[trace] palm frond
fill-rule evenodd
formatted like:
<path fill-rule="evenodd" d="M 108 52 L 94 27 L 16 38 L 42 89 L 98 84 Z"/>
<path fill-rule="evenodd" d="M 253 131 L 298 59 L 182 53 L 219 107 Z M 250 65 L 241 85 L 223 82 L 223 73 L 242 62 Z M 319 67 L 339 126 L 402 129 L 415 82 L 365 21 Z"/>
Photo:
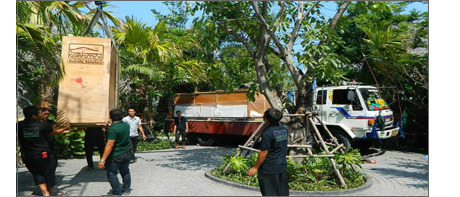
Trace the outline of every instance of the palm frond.
<path fill-rule="evenodd" d="M 165 72 L 161 71 L 162 70 L 154 69 L 152 66 L 148 65 L 137 64 L 133 65 L 130 65 L 126 67 L 125 67 L 121 70 L 125 72 L 130 72 L 135 74 L 139 74 L 148 76 L 151 80 L 157 82 L 162 81 L 165 77 Z"/>

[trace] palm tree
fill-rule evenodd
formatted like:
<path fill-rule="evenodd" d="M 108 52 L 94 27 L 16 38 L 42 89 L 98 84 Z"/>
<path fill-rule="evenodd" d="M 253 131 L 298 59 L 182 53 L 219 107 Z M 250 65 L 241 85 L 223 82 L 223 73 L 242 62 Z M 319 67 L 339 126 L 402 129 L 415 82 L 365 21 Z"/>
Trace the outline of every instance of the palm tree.
<path fill-rule="evenodd" d="M 18 12 L 17 33 L 18 41 L 17 45 L 18 71 L 18 77 L 20 96 L 21 98 L 23 90 L 36 90 L 34 98 L 25 100 L 31 100 L 30 104 L 36 104 L 41 100 L 41 105 L 45 105 L 45 101 L 52 101 L 53 89 L 57 86 L 59 81 L 64 75 L 64 71 L 61 66 L 59 42 L 64 34 L 81 35 L 88 25 L 94 11 L 91 11 L 84 15 L 80 8 L 87 7 L 90 9 L 89 2 L 79 1 L 75 2 L 57 1 L 17 1 L 17 8 Z M 105 11 L 106 15 L 116 26 L 120 24 L 120 20 L 113 16 L 109 12 Z"/>
<path fill-rule="evenodd" d="M 144 105 L 151 108 L 153 100 L 168 92 L 171 92 L 172 86 L 182 83 L 197 83 L 205 78 L 204 72 L 201 63 L 195 59 L 189 58 L 185 54 L 189 48 L 198 47 L 195 41 L 188 36 L 184 36 L 180 38 L 176 38 L 167 27 L 164 21 L 161 21 L 153 28 L 132 17 L 126 17 L 125 21 L 121 29 L 114 29 L 114 37 L 119 46 L 119 51 L 122 62 L 122 96 L 130 97 L 129 102 L 139 104 L 142 111 Z M 142 97 L 142 101 L 132 97 Z"/>

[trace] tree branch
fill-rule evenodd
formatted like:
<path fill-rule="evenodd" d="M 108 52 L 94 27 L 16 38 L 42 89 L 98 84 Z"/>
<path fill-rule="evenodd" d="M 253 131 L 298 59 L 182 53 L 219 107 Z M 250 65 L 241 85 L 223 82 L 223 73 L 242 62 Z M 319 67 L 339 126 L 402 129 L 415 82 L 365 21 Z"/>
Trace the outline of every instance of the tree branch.
<path fill-rule="evenodd" d="M 295 22 L 295 25 L 291 33 L 291 37 L 286 47 L 288 53 L 290 53 L 291 52 L 296 39 L 301 25 L 304 18 L 308 16 L 313 9 L 315 7 L 321 2 L 319 1 L 317 2 L 313 5 L 302 15 L 302 14 L 304 7 L 304 2 L 302 1 L 298 3 L 300 4 L 298 10 L 297 18 Z"/>
<path fill-rule="evenodd" d="M 339 8 L 331 21 L 330 28 L 330 29 L 334 29 L 336 26 L 338 22 L 338 21 L 342 16 L 348 6 L 350 5 L 351 1 L 348 1 L 346 2 L 340 6 L 339 7 Z M 322 55 L 317 55 L 314 57 L 317 62 L 323 55 L 321 54 Z M 327 42 L 327 37 L 325 40 L 321 40 L 318 45 L 319 46 L 323 44 L 325 42 Z M 306 77 L 306 76 L 307 75 L 303 76 Z"/>
<path fill-rule="evenodd" d="M 339 19 L 341 18 L 346 9 L 349 5 L 351 2 L 352 1 L 347 1 L 341 5 L 340 6 L 333 18 L 332 17 L 330 28 L 333 29 L 334 29 L 337 24 Z"/>
<path fill-rule="evenodd" d="M 257 50 L 256 57 L 257 59 L 264 56 L 266 49 L 266 42 L 268 41 L 265 32 L 266 31 L 262 24 L 260 24 L 259 35 L 258 49 Z M 265 17 L 267 11 L 267 7 L 268 5 L 267 1 L 264 1 L 263 4 L 262 11 L 261 15 L 263 16 L 261 17 Z M 255 3 L 257 3 L 256 1 Z"/>
<path fill-rule="evenodd" d="M 282 58 L 289 70 L 298 90 L 299 91 L 303 92 L 305 86 L 303 82 L 302 81 L 302 76 L 301 76 L 298 68 L 296 67 L 294 62 L 290 53 L 291 52 L 286 50 L 286 49 L 280 42 L 276 36 L 273 31 L 270 30 L 268 24 L 265 19 L 260 10 L 256 2 L 252 1 L 251 2 L 251 3 L 255 11 L 255 12 L 259 19 L 261 24 L 265 29 L 279 50 L 282 56 Z M 299 8 L 299 13 L 303 13 L 303 2 L 299 2 L 301 8 Z M 297 22 L 300 29 L 300 27 L 301 21 L 298 21 Z M 317 5 L 320 2 L 317 2 L 313 7 Z M 298 28 L 297 31 L 293 30 L 293 32 L 298 32 Z M 310 8 L 309 13 L 312 9 L 314 8 Z M 308 14 L 304 14 L 303 16 L 304 17 Z M 302 16 L 299 15 L 301 20 Z M 299 16 L 298 19 L 299 20 Z"/>
<path fill-rule="evenodd" d="M 280 1 L 279 3 L 281 4 L 280 6 L 280 10 L 277 14 L 275 18 L 275 23 L 274 21 L 273 25 L 269 28 L 272 29 L 277 26 L 278 26 L 279 22 L 280 24 L 281 19 L 284 15 L 284 13 L 286 9 L 286 4 L 285 6 L 284 2 Z"/>
<path fill-rule="evenodd" d="M 276 36 L 273 31 L 270 30 L 268 24 L 265 20 L 264 16 L 261 13 L 258 6 L 256 1 L 251 1 L 251 3 L 254 9 L 256 14 L 260 20 L 261 23 L 264 28 L 270 36 L 272 40 L 273 40 L 275 44 L 278 48 L 280 50 L 281 54 L 285 55 L 285 50 L 284 48 Z"/>
<path fill-rule="evenodd" d="M 216 22 L 219 26 L 232 35 L 242 43 L 246 48 L 249 52 L 252 57 L 254 58 L 255 56 L 255 52 L 253 48 L 246 40 L 243 36 L 237 33 L 231 29 L 226 27 L 225 25 L 219 22 Z"/>

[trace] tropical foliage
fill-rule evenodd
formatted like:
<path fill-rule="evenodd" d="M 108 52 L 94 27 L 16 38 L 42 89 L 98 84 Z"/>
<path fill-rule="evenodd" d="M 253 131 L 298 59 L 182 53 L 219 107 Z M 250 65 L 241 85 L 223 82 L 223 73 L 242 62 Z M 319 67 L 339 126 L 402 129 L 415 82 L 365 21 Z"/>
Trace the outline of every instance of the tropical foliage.
<path fill-rule="evenodd" d="M 80 131 L 76 131 L 68 133 L 55 136 L 55 153 L 61 158 L 81 158 L 85 156 L 84 145 L 84 140 L 85 132 L 82 130 L 78 130 Z"/>
<path fill-rule="evenodd" d="M 151 11 L 159 21 L 153 28 L 133 17 L 127 17 L 122 21 L 107 11 L 103 11 L 113 25 L 112 30 L 122 62 L 122 72 L 120 94 L 121 108 L 135 106 L 139 112 L 148 111 L 154 113 L 159 98 L 170 98 L 179 92 L 209 91 L 222 89 L 232 91 L 240 87 L 249 88 L 248 98 L 252 98 L 256 91 L 264 94 L 274 106 L 283 107 L 294 113 L 302 107 L 308 107 L 310 95 L 305 97 L 303 102 L 296 102 L 297 106 L 284 95 L 291 90 L 310 93 L 310 84 L 314 77 L 318 80 L 318 85 L 338 83 L 342 80 L 354 80 L 373 85 L 389 87 L 381 89 L 381 93 L 397 115 L 406 110 L 410 121 L 406 130 L 408 140 L 399 142 L 407 146 L 416 145 L 427 148 L 428 86 L 428 55 L 427 51 L 428 27 L 428 14 L 416 11 L 405 11 L 411 2 L 336 2 L 337 7 L 335 16 L 327 16 L 323 11 L 324 2 L 253 2 L 232 1 L 228 2 L 164 2 L 172 14 L 163 15 L 155 9 Z M 39 104 L 40 100 L 52 100 L 57 84 L 64 74 L 60 60 L 60 41 L 64 35 L 82 35 L 96 10 L 92 2 L 78 1 L 74 2 L 60 1 L 17 1 L 18 100 L 20 106 Z M 198 12 L 203 12 L 187 29 L 188 18 Z M 95 28 L 89 36 L 104 36 L 102 31 Z M 102 27 L 99 22 L 96 27 Z"/>
<path fill-rule="evenodd" d="M 88 25 L 91 18 L 95 11 L 91 6 L 90 2 L 80 1 L 73 2 L 61 1 L 17 1 L 17 16 L 18 20 L 17 25 L 17 32 L 18 42 L 17 46 L 18 68 L 18 88 L 20 103 L 21 106 L 26 105 L 37 104 L 42 100 L 53 101 L 54 90 L 64 73 L 61 65 L 59 44 L 63 36 L 68 35 L 81 35 Z M 116 25 L 120 24 L 119 20 L 109 12 L 105 11 L 105 15 Z M 90 12 L 84 13 L 82 10 L 83 7 L 89 8 Z M 91 33 L 92 36 L 97 36 L 97 33 Z"/>
<path fill-rule="evenodd" d="M 119 51 L 122 61 L 122 83 L 120 99 L 125 108 L 134 106 L 141 112 L 147 108 L 152 109 L 153 103 L 161 97 L 172 94 L 175 87 L 179 84 L 187 83 L 196 84 L 205 78 L 202 64 L 196 59 L 190 58 L 188 54 L 192 49 L 198 47 L 196 43 L 187 31 L 178 29 L 169 29 L 164 21 L 160 21 L 154 28 L 149 27 L 144 23 L 131 17 L 127 17 L 123 26 L 120 30 L 113 29 L 115 39 L 119 46 Z"/>
<path fill-rule="evenodd" d="M 297 163 L 289 159 L 287 165 L 287 173 L 289 181 L 289 186 L 290 190 L 305 191 L 331 191 L 343 189 L 335 174 L 332 166 L 328 158 L 312 158 L 304 159 L 301 163 Z M 235 157 L 228 154 L 222 157 L 223 163 L 211 172 L 215 177 L 242 184 L 258 187 L 257 176 L 249 176 L 245 173 L 254 165 L 257 160 L 257 154 L 252 154 L 249 158 L 245 158 L 242 156 Z M 358 187 L 365 184 L 366 180 L 364 176 L 361 172 L 356 173 L 350 166 L 350 164 L 360 167 L 360 163 L 362 163 L 361 156 L 357 150 L 353 150 L 343 154 L 339 154 L 335 156 L 338 160 L 338 165 L 344 177 L 344 179 L 349 189 Z M 230 163 L 230 170 L 224 174 L 223 170 Z"/>
<path fill-rule="evenodd" d="M 399 144 L 410 147 L 427 148 L 428 136 L 428 52 L 427 48 L 428 38 L 428 13 L 413 10 L 405 11 L 410 2 L 358 2 L 351 4 L 337 26 L 340 31 L 336 31 L 337 35 L 342 38 L 344 44 L 335 49 L 336 53 L 343 54 L 350 62 L 350 71 L 346 76 L 351 79 L 382 87 L 379 92 L 388 101 L 397 118 L 406 110 L 410 121 L 405 129 L 407 139 L 399 140 Z"/>
<path fill-rule="evenodd" d="M 171 149 L 173 146 L 174 142 L 169 140 L 157 139 L 156 140 L 150 141 L 139 141 L 137 150 L 140 151 L 161 150 L 164 149 Z"/>

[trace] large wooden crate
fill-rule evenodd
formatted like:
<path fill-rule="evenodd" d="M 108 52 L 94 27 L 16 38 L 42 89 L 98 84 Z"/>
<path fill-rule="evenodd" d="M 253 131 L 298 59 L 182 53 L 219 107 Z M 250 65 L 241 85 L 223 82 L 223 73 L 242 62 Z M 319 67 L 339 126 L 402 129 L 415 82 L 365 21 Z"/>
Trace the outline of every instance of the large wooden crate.
<path fill-rule="evenodd" d="M 198 117 L 201 118 L 205 117 L 210 118 L 262 118 L 264 111 L 272 107 L 271 106 L 262 94 L 256 94 L 254 102 L 249 101 L 246 95 L 246 91 L 237 91 L 230 93 L 222 91 L 218 91 L 214 92 L 180 93 L 174 98 L 175 110 L 182 111 L 183 115 L 188 118 Z M 170 117 L 175 116 L 175 113 L 171 113 Z"/>
<path fill-rule="evenodd" d="M 109 120 L 109 111 L 117 107 L 118 99 L 118 90 L 120 67 L 120 60 L 111 39 L 107 38 L 73 37 L 64 36 L 62 42 L 62 60 L 65 73 L 63 80 L 59 83 L 58 110 L 63 110 L 73 126 L 97 126 Z"/>

